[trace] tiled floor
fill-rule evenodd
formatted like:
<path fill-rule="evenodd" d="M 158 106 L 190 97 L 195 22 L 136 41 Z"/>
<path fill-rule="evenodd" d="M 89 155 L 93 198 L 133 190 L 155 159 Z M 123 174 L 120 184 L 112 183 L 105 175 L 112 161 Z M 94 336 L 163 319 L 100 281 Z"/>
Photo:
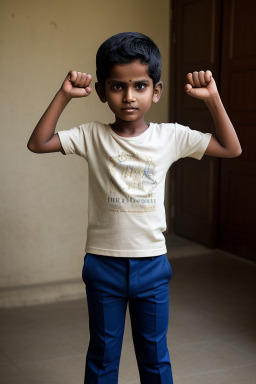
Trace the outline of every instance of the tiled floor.
<path fill-rule="evenodd" d="M 168 334 L 168 343 L 171 359 L 175 384 L 256 384 L 256 264 L 226 254 L 219 251 L 214 252 L 176 238 L 169 246 L 168 256 L 171 261 L 173 276 L 170 285 L 170 318 Z M 88 319 L 85 299 L 37 306 L 0 310 L 0 384 L 83 384 L 85 352 L 88 344 Z M 119 384 L 134 384 L 140 383 L 132 341 L 128 310 L 119 375 Z"/>

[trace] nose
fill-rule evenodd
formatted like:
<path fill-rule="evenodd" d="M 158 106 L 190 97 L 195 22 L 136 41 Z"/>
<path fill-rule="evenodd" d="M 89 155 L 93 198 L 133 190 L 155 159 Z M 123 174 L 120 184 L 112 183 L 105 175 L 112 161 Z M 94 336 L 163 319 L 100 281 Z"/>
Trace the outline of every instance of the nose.
<path fill-rule="evenodd" d="M 135 102 L 136 100 L 136 99 L 133 93 L 133 89 L 131 87 L 127 88 L 127 89 L 123 97 L 123 101 L 127 103 Z"/>

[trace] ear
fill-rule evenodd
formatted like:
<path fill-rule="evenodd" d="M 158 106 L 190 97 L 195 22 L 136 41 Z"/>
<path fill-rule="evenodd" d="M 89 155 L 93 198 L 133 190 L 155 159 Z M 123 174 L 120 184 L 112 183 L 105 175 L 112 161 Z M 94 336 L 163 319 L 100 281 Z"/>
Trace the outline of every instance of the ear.
<path fill-rule="evenodd" d="M 96 82 L 95 85 L 95 89 L 101 101 L 101 102 L 106 103 L 107 101 L 105 94 L 105 92 L 102 86 L 99 82 Z"/>
<path fill-rule="evenodd" d="M 154 89 L 153 96 L 152 102 L 157 103 L 160 99 L 163 89 L 163 84 L 161 81 L 157 83 Z"/>

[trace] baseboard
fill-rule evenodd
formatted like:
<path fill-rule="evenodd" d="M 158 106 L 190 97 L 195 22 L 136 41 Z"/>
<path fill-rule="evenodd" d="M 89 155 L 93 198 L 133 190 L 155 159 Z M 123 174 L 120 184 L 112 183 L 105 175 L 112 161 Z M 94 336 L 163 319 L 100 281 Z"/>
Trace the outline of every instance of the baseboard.
<path fill-rule="evenodd" d="M 0 308 L 10 308 L 44 304 L 83 298 L 85 297 L 85 286 L 81 280 L 74 280 L 70 281 L 65 281 L 39 285 L 23 286 L 18 287 L 4 288 L 0 289 Z"/>

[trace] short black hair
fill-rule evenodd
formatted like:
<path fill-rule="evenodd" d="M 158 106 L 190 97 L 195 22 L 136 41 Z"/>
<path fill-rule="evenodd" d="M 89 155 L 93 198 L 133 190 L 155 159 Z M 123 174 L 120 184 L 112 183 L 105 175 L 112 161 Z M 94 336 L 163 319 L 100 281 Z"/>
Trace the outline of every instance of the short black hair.
<path fill-rule="evenodd" d="M 144 64 L 148 64 L 148 74 L 150 78 L 152 78 L 154 87 L 160 81 L 161 75 L 161 63 L 162 63 L 160 50 L 154 42 L 150 38 L 143 34 L 136 32 L 124 32 L 112 36 L 102 43 L 97 52 L 96 59 L 96 73 L 98 81 L 105 88 L 105 80 L 109 77 L 111 68 L 116 64 L 121 63 L 128 63 L 138 59 Z"/>

